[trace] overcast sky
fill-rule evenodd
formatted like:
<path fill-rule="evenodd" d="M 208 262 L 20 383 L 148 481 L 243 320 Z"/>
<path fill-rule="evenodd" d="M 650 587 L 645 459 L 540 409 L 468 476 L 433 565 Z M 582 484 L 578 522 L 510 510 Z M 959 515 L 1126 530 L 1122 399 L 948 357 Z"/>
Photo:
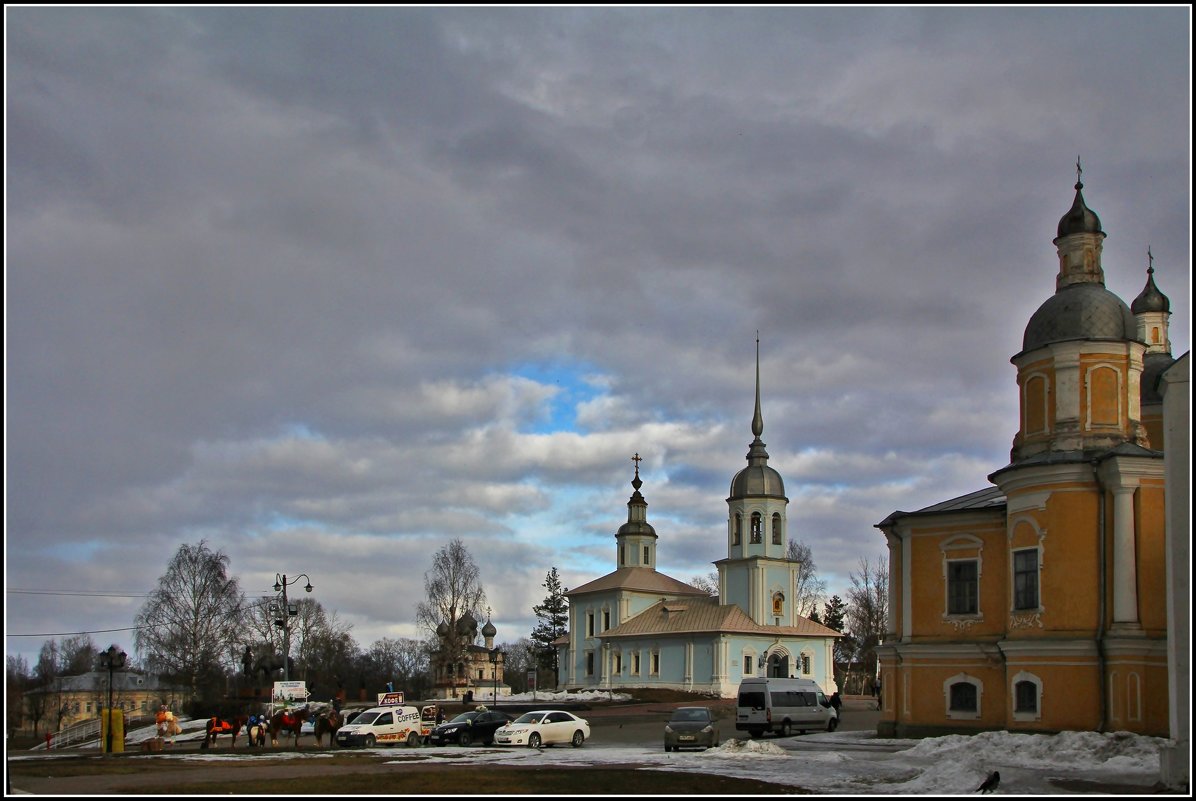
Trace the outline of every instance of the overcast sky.
<path fill-rule="evenodd" d="M 1129 303 L 1144 287 L 1149 245 L 1159 288 L 1171 298 L 1173 354 L 1190 348 L 1191 13 L 1189 8 L 471 8 L 16 8 L 6 7 L 6 647 L 33 660 L 44 639 L 87 630 L 99 647 L 130 644 L 132 618 L 150 592 L 183 542 L 221 549 L 250 596 L 269 593 L 277 573 L 309 575 L 318 601 L 338 614 L 364 648 L 380 637 L 417 636 L 413 612 L 436 549 L 461 537 L 479 565 L 501 642 L 527 636 L 550 567 L 572 588 L 612 570 L 637 452 L 662 572 L 687 581 L 725 555 L 726 496 L 750 444 L 756 338 L 759 330 L 765 443 L 787 486 L 789 534 L 808 544 L 828 590 L 844 595 L 860 559 L 885 555 L 880 519 L 990 486 L 986 476 L 1005 465 L 1018 423 L 1015 356 L 1028 318 L 1054 292 L 1056 223 L 1071 205 L 1079 155 L 1086 199 L 1103 223 L 1106 285 Z"/>

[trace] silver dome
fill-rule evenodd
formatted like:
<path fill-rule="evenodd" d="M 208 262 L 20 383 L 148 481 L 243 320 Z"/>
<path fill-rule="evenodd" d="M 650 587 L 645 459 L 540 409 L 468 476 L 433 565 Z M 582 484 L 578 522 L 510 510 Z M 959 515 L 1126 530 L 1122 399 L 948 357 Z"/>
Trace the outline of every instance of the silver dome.
<path fill-rule="evenodd" d="M 744 468 L 735 475 L 731 483 L 730 492 L 730 498 L 765 497 L 785 498 L 785 492 L 782 477 L 776 470 L 766 464 L 751 464 Z"/>
<path fill-rule="evenodd" d="M 1129 307 L 1116 295 L 1097 282 L 1066 285 L 1040 306 L 1031 318 L 1025 330 L 1022 351 L 1030 351 L 1054 342 L 1089 339 L 1104 340 L 1137 340 L 1136 321 Z"/>

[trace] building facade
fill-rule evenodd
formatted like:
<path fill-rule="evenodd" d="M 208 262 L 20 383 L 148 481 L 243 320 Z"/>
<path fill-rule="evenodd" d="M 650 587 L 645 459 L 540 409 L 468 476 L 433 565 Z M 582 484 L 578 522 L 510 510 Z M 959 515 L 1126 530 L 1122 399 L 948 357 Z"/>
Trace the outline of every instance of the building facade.
<path fill-rule="evenodd" d="M 93 671 L 77 675 L 57 677 L 44 686 L 26 692 L 21 702 L 25 723 L 42 731 L 57 731 L 81 722 L 99 718 L 109 699 L 109 673 L 105 671 Z M 130 670 L 111 673 L 111 695 L 114 708 L 121 709 L 128 719 L 146 715 L 153 716 L 162 703 L 177 714 L 181 712 L 184 704 L 191 696 L 186 687 L 166 684 L 156 675 Z"/>
<path fill-rule="evenodd" d="M 1022 350 L 1010 359 L 1017 369 L 1020 418 L 1008 465 L 989 475 L 990 487 L 913 512 L 896 511 L 877 525 L 887 539 L 890 569 L 889 630 L 881 647 L 882 735 L 903 736 L 998 729 L 1044 732 L 1067 730 L 1124 730 L 1161 737 L 1168 733 L 1165 493 L 1163 403 L 1155 381 L 1173 362 L 1168 337 L 1169 301 L 1155 286 L 1151 259 L 1145 287 L 1130 307 L 1104 286 L 1101 221 L 1087 206 L 1078 180 L 1072 207 L 1058 223 L 1056 292 L 1038 308 L 1025 328 Z"/>
<path fill-rule="evenodd" d="M 439 655 L 453 650 L 454 640 L 469 643 L 460 649 L 456 661 L 437 656 L 433 661 L 434 671 L 434 698 L 446 700 L 455 699 L 475 700 L 500 698 L 511 694 L 511 689 L 504 681 L 504 660 L 502 652 L 495 647 L 496 630 L 489 618 L 481 630 L 485 646 L 475 645 L 479 625 L 471 613 L 467 612 L 452 624 L 443 621 L 437 628 L 437 636 L 440 643 Z M 456 638 L 450 636 L 455 628 Z"/>
<path fill-rule="evenodd" d="M 747 465 L 732 479 L 725 536 L 727 557 L 716 562 L 719 575 L 718 597 L 657 571 L 657 535 L 647 518 L 647 508 L 638 471 L 638 453 L 627 522 L 616 533 L 615 571 L 569 591 L 569 634 L 557 641 L 561 689 L 595 689 L 666 688 L 733 697 L 742 678 L 762 675 L 813 679 L 829 694 L 836 691 L 833 670 L 833 643 L 839 633 L 799 615 L 795 608 L 799 563 L 786 557 L 789 537 L 783 479 L 768 463 L 760 404 L 759 361 L 757 352 L 756 399 Z"/>

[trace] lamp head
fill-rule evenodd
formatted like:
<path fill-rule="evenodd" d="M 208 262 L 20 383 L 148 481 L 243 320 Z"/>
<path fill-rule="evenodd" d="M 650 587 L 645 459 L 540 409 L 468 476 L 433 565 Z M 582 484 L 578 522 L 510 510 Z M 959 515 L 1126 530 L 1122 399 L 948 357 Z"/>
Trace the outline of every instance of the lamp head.
<path fill-rule="evenodd" d="M 305 587 L 305 590 L 307 593 L 311 593 L 313 589 L 313 586 L 312 586 L 309 581 Z"/>
<path fill-rule="evenodd" d="M 277 592 L 281 591 L 282 588 L 279 582 L 279 581 L 276 580 L 275 584 L 273 586 L 274 591 Z"/>

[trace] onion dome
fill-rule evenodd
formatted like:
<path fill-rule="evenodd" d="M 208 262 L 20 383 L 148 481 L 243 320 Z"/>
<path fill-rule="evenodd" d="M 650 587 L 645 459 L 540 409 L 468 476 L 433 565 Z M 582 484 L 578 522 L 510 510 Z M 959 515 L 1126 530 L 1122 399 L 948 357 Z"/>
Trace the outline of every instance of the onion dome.
<path fill-rule="evenodd" d="M 1060 219 L 1057 230 L 1057 236 L 1060 238 L 1079 233 L 1095 234 L 1102 233 L 1099 217 L 1087 207 L 1082 194 L 1083 183 L 1078 180 L 1075 186 L 1076 194 L 1071 209 Z"/>
<path fill-rule="evenodd" d="M 483 627 L 481 631 L 483 637 L 487 638 L 491 638 L 496 635 L 497 631 L 489 619 Z"/>
<path fill-rule="evenodd" d="M 477 633 L 478 625 L 476 620 L 471 613 L 467 612 L 456 622 L 457 633 L 464 635 L 473 635 Z"/>
<path fill-rule="evenodd" d="M 1170 301 L 1156 286 L 1153 277 L 1153 263 L 1152 258 L 1147 271 L 1148 277 L 1144 288 L 1131 305 L 1131 311 L 1135 314 L 1150 312 L 1159 312 L 1170 313 Z"/>
<path fill-rule="evenodd" d="M 450 628 L 446 622 L 442 621 L 437 627 L 436 632 L 439 637 L 444 637 L 448 635 L 450 631 Z"/>
<path fill-rule="evenodd" d="M 1024 332 L 1023 351 L 1030 351 L 1051 343 L 1072 340 L 1124 340 L 1137 338 L 1137 325 L 1133 314 L 1123 300 L 1099 283 L 1079 283 L 1065 286 L 1044 302 L 1032 316 Z"/>

